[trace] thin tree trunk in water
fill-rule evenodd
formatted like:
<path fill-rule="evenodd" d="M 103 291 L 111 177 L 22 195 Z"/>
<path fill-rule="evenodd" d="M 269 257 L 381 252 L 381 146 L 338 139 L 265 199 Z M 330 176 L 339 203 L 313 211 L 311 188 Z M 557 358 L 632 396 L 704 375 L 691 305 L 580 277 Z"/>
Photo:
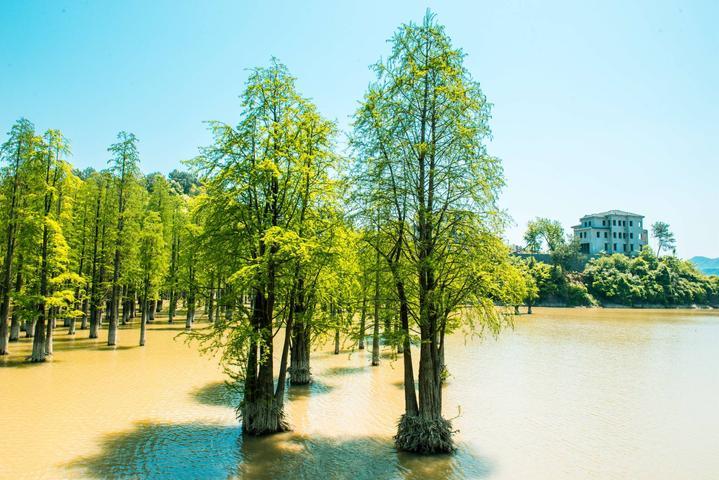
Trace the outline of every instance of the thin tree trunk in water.
<path fill-rule="evenodd" d="M 47 323 L 47 329 L 45 337 L 45 355 L 49 356 L 53 355 L 53 336 L 55 316 L 53 314 L 53 320 Z"/>
<path fill-rule="evenodd" d="M 362 302 L 360 322 L 359 337 L 359 350 L 364 350 L 365 348 L 366 319 L 367 307 L 367 295 L 365 290 L 363 288 L 363 298 Z"/>
<path fill-rule="evenodd" d="M 532 313 L 532 304 L 530 301 L 528 304 L 527 310 L 527 314 L 531 315 Z"/>
<path fill-rule="evenodd" d="M 13 312 L 11 319 L 10 331 L 9 338 L 9 342 L 15 342 L 19 341 L 20 331 L 20 322 L 15 312 Z"/>
<path fill-rule="evenodd" d="M 140 325 L 140 335 L 139 346 L 145 346 L 146 336 L 146 325 L 149 315 L 149 311 L 150 305 L 148 305 L 148 300 L 149 280 L 147 277 L 145 280 L 144 292 L 142 300 L 141 314 Z"/>
<path fill-rule="evenodd" d="M 87 298 L 84 298 L 82 304 L 82 310 L 81 325 L 80 330 L 84 330 L 88 328 L 88 315 L 89 303 Z"/>
<path fill-rule="evenodd" d="M 374 297 L 373 339 L 372 358 L 372 365 L 377 367 L 380 363 L 380 346 L 379 342 L 380 322 L 379 314 L 380 308 L 380 272 L 379 268 L 380 264 L 380 255 L 377 251 L 375 261 L 375 267 L 376 269 L 375 274 Z"/>
<path fill-rule="evenodd" d="M 157 300 L 152 300 L 150 301 L 149 302 L 149 306 L 147 312 L 146 324 L 147 323 L 154 323 L 156 310 Z"/>
<path fill-rule="evenodd" d="M 277 388 L 275 394 L 275 403 L 281 410 L 283 406 L 287 372 L 288 357 L 294 318 L 294 306 L 291 299 L 288 317 L 285 330 L 285 335 L 281 357 Z M 294 296 L 293 292 L 290 296 Z"/>
<path fill-rule="evenodd" d="M 9 354 L 8 347 L 9 339 L 10 335 L 10 331 L 8 327 L 7 315 L 2 319 L 3 314 L 0 311 L 0 355 L 5 355 Z"/>
<path fill-rule="evenodd" d="M 0 288 L 1 297 L 0 302 L 0 355 L 8 355 L 9 334 L 8 327 L 8 317 L 10 305 L 10 293 L 12 278 L 12 266 L 16 234 L 15 229 L 16 205 L 18 196 L 19 180 L 19 167 L 21 158 L 22 140 L 17 145 L 15 156 L 13 182 L 10 199 L 10 207 L 8 212 L 7 231 L 2 281 Z"/>
<path fill-rule="evenodd" d="M 340 353 L 340 332 L 338 328 L 335 329 L 334 350 L 334 354 L 336 355 Z"/>
<path fill-rule="evenodd" d="M 11 323 L 9 339 L 10 342 L 14 342 L 19 341 L 20 327 L 20 322 L 16 306 L 14 306 L 11 318 Z M 15 293 L 16 295 L 20 293 L 22 289 L 23 285 L 23 277 L 22 273 L 23 259 L 22 253 L 18 259 L 18 270 L 16 275 L 15 288 Z"/>
<path fill-rule="evenodd" d="M 36 321 L 35 319 L 25 320 L 25 328 L 26 338 L 33 338 L 34 336 L 35 327 Z"/>
<path fill-rule="evenodd" d="M 393 322 L 395 326 L 395 337 L 398 339 L 397 344 L 397 352 L 398 354 L 403 353 L 404 348 L 404 344 L 402 340 L 401 341 L 402 335 L 402 329 L 401 320 L 397 318 Z"/>
<path fill-rule="evenodd" d="M 46 298 L 48 295 L 48 261 L 47 257 L 49 238 L 48 227 L 46 223 L 43 227 L 43 237 L 41 253 L 40 284 L 39 299 L 37 307 L 38 317 L 35 327 L 35 337 L 34 335 L 32 354 L 30 360 L 33 362 L 41 362 L 45 361 L 48 350 L 52 351 L 51 340 L 49 350 L 46 341 L 46 318 L 48 311 L 46 307 Z M 47 320 L 47 334 L 52 334 L 52 322 Z M 45 212 L 49 210 L 46 199 Z"/>
<path fill-rule="evenodd" d="M 122 302 L 122 317 L 121 324 L 126 325 L 130 322 L 132 303 L 134 300 L 134 293 L 135 292 L 131 293 L 127 290 L 124 299 Z"/>
<path fill-rule="evenodd" d="M 206 305 L 207 309 L 208 319 L 209 323 L 214 323 L 214 273 L 210 278 L 210 285 L 208 301 Z"/>
<path fill-rule="evenodd" d="M 169 302 L 170 302 L 168 310 L 168 323 L 171 324 L 173 323 L 177 304 L 176 292 L 174 288 L 170 288 L 170 298 Z"/>
<path fill-rule="evenodd" d="M 402 333 L 404 378 L 405 408 L 406 415 L 416 416 L 418 412 L 418 407 L 416 394 L 411 351 L 411 347 L 409 325 L 409 307 L 403 282 L 396 280 L 396 288 L 400 304 L 400 321 Z"/>

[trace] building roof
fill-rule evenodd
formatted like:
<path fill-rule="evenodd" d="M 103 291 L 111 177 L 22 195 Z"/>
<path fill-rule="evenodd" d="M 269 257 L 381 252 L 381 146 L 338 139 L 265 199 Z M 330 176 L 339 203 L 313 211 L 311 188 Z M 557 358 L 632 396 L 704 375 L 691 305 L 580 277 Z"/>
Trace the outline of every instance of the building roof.
<path fill-rule="evenodd" d="M 643 218 L 645 216 L 621 210 L 608 210 L 610 211 L 601 212 L 593 214 L 589 214 L 581 217 L 581 219 L 593 217 L 604 217 L 613 215 L 618 216 L 626 216 L 639 217 Z"/>

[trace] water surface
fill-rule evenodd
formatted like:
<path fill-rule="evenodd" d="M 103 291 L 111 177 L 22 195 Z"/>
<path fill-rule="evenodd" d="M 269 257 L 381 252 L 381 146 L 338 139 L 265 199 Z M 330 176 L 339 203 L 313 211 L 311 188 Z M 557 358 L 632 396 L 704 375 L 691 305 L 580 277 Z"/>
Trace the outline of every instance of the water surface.
<path fill-rule="evenodd" d="M 214 358 L 200 357 L 195 348 L 173 339 L 183 327 L 158 323 L 149 327 L 147 347 L 135 347 L 139 336 L 136 329 L 121 329 L 118 349 L 103 346 L 104 340 L 87 340 L 82 330 L 73 338 L 57 330 L 54 360 L 39 366 L 21 362 L 30 347 L 28 340 L 12 345 L 13 356 L 0 360 L 0 478 L 231 478 L 442 479 L 446 478 L 531 479 L 638 479 L 719 479 L 719 312 L 697 311 L 538 309 L 536 315 L 518 317 L 515 328 L 496 339 L 477 340 L 457 333 L 448 340 L 447 361 L 452 376 L 445 392 L 445 416 L 454 419 L 458 449 L 454 456 L 420 457 L 395 452 L 391 439 L 403 406 L 401 363 L 386 350 L 381 367 L 371 367 L 369 353 L 345 350 L 338 356 L 323 348 L 313 353 L 314 385 L 290 389 L 286 412 L 294 431 L 260 439 L 243 438 L 232 408 L 238 396 L 224 387 L 224 378 Z"/>

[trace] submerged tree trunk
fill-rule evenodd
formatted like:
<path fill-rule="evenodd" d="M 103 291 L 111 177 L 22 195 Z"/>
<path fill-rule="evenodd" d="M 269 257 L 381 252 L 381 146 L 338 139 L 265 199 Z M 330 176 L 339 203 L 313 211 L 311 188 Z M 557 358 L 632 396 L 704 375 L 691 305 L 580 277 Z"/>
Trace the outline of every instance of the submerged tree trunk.
<path fill-rule="evenodd" d="M 20 322 L 16 314 L 13 312 L 11 319 L 9 339 L 10 342 L 15 342 L 19 341 L 20 331 Z"/>
<path fill-rule="evenodd" d="M 146 323 L 154 323 L 157 304 L 157 300 L 153 300 L 155 299 L 149 301 L 149 306 L 147 306 L 147 308 Z"/>
<path fill-rule="evenodd" d="M 374 296 L 373 334 L 372 345 L 372 365 L 377 367 L 380 363 L 380 346 L 379 342 L 380 328 L 380 317 L 379 313 L 380 309 L 380 273 L 379 269 L 380 261 L 380 257 L 379 252 L 377 252 L 375 265 L 376 269 L 375 275 Z"/>
<path fill-rule="evenodd" d="M 363 288 L 363 295 L 361 311 L 359 332 L 358 349 L 363 351 L 365 348 L 365 342 L 366 324 L 367 302 L 367 295 Z"/>
<path fill-rule="evenodd" d="M 36 320 L 34 319 L 29 319 L 29 320 L 24 321 L 26 338 L 33 338 L 34 336 L 35 326 Z"/>
<path fill-rule="evenodd" d="M 145 346 L 146 340 L 146 325 L 149 315 L 149 308 L 147 296 L 148 296 L 148 286 L 149 280 L 145 278 L 145 291 L 143 296 L 142 301 L 140 320 L 140 335 L 139 346 Z"/>
<path fill-rule="evenodd" d="M 170 295 L 168 313 L 168 323 L 171 324 L 173 323 L 175 315 L 177 303 L 176 292 L 174 288 L 170 288 Z"/>
<path fill-rule="evenodd" d="M 273 376 L 273 357 L 272 324 L 274 297 L 273 286 L 268 286 L 269 293 L 265 295 L 260 289 L 256 288 L 253 302 L 251 323 L 258 336 L 259 341 L 253 338 L 250 342 L 245 380 L 244 398 L 240 406 L 240 410 L 243 423 L 243 432 L 252 435 L 260 435 L 289 430 L 284 415 L 282 401 L 275 396 Z M 272 284 L 275 276 L 271 273 L 270 278 Z"/>
<path fill-rule="evenodd" d="M 210 278 L 210 284 L 208 300 L 206 304 L 207 313 L 208 315 L 208 319 L 209 323 L 213 323 L 214 321 L 214 273 Z"/>
<path fill-rule="evenodd" d="M 89 303 L 87 298 L 84 298 L 82 304 L 82 308 L 81 325 L 79 329 L 84 330 L 88 328 L 88 315 Z"/>
<path fill-rule="evenodd" d="M 311 329 L 308 318 L 304 288 L 304 281 L 301 277 L 298 281 L 297 292 L 294 299 L 291 303 L 294 310 L 293 317 L 290 368 L 290 383 L 293 385 L 305 385 L 311 383 L 310 354 L 310 333 Z"/>
<path fill-rule="evenodd" d="M 55 319 L 55 315 L 53 315 L 53 320 L 48 322 L 47 323 L 47 329 L 45 337 L 45 355 L 49 356 L 53 355 L 53 335 L 55 324 L 54 326 Z"/>

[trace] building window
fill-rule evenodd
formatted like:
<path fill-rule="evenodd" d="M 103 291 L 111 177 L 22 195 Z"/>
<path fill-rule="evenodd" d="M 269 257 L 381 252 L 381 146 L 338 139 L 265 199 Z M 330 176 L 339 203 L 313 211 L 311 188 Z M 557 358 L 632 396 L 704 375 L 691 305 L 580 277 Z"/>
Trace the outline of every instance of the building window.
<path fill-rule="evenodd" d="M 612 232 L 613 234 L 613 238 L 616 238 L 616 232 Z"/>
<path fill-rule="evenodd" d="M 630 249 L 633 253 L 634 249 L 634 244 L 630 244 Z"/>
<path fill-rule="evenodd" d="M 604 238 L 608 238 L 608 232 L 605 231 L 604 234 Z"/>
<path fill-rule="evenodd" d="M 602 237 L 601 236 L 600 232 L 596 232 L 597 239 L 598 238 Z"/>
<path fill-rule="evenodd" d="M 616 253 L 617 249 L 617 245 L 615 242 L 613 245 L 613 249 Z"/>
<path fill-rule="evenodd" d="M 632 227 L 633 225 L 633 221 L 630 220 L 629 222 L 629 226 Z"/>
<path fill-rule="evenodd" d="M 622 222 L 623 226 L 626 226 L 626 221 L 624 221 Z"/>
<path fill-rule="evenodd" d="M 623 246 L 623 251 L 626 252 L 627 250 L 627 246 L 626 242 Z"/>
<path fill-rule="evenodd" d="M 630 233 L 630 239 L 631 239 L 635 238 L 633 237 L 633 233 Z"/>
<path fill-rule="evenodd" d="M 616 226 L 616 220 L 612 220 L 613 227 L 614 226 Z"/>
<path fill-rule="evenodd" d="M 609 244 L 607 243 L 604 244 L 604 249 L 605 251 L 609 251 Z"/>
<path fill-rule="evenodd" d="M 602 220 L 602 226 L 606 226 L 606 221 L 604 220 Z"/>

